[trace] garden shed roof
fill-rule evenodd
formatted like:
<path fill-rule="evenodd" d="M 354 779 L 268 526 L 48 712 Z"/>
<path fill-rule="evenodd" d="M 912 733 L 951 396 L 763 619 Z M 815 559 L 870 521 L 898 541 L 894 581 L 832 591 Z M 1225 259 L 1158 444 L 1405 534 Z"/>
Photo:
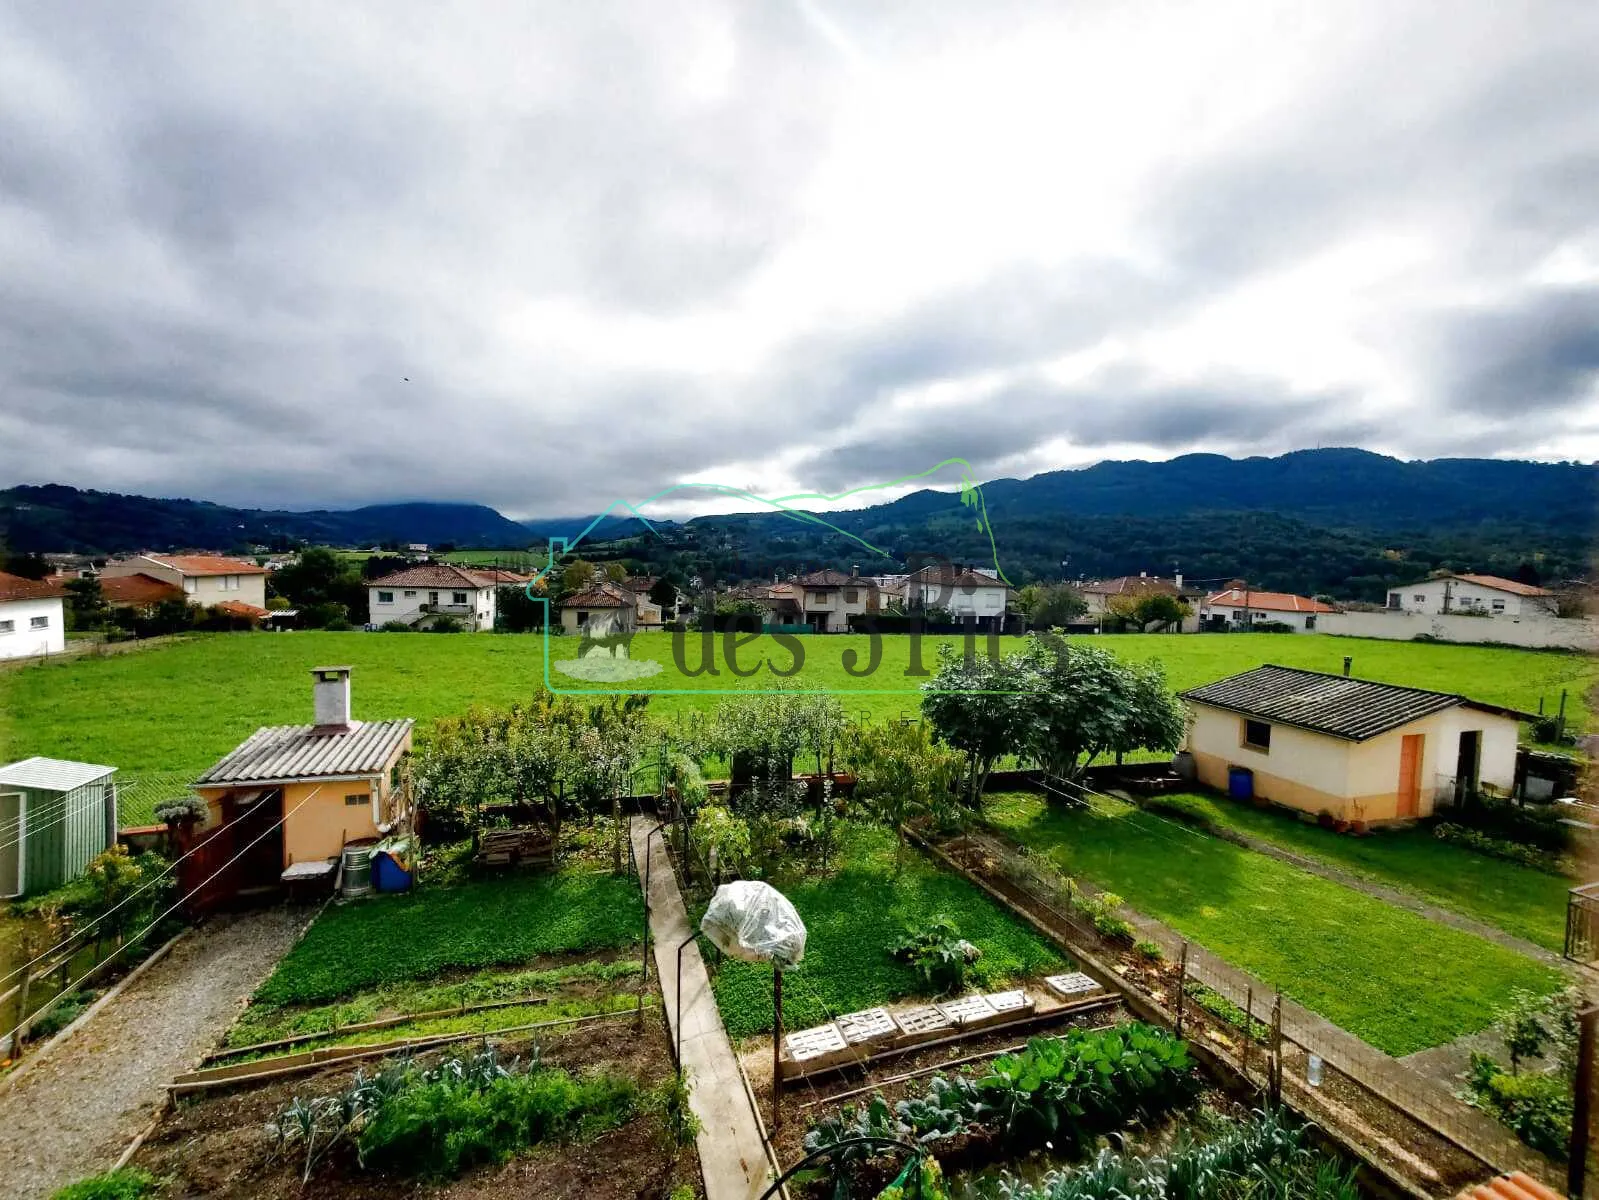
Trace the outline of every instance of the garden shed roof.
<path fill-rule="evenodd" d="M 35 756 L 0 768 L 0 785 L 60 792 L 68 792 L 114 773 L 115 767 Z"/>
<path fill-rule="evenodd" d="M 1363 741 L 1451 707 L 1465 706 L 1521 720 L 1534 720 L 1533 715 L 1451 694 L 1269 664 L 1181 693 L 1184 699 L 1352 741 Z"/>
<path fill-rule="evenodd" d="M 356 722 L 339 732 L 318 732 L 318 726 L 304 725 L 263 727 L 195 780 L 198 787 L 243 783 L 279 783 L 306 779 L 364 777 L 385 771 L 410 734 L 415 721 L 407 718 L 375 722 Z"/>

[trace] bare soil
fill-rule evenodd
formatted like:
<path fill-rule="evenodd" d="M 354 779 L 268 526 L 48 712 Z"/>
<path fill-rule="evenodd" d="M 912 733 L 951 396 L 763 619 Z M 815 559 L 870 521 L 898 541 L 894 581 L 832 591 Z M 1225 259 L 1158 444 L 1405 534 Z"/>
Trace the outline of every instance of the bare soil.
<path fill-rule="evenodd" d="M 685 1183 L 701 1196 L 700 1171 L 694 1147 L 673 1148 L 655 1116 L 643 1115 L 592 1141 L 541 1146 L 501 1166 L 482 1168 L 453 1181 L 429 1181 L 360 1170 L 349 1147 L 340 1147 L 316 1167 L 309 1185 L 302 1187 L 299 1164 L 274 1159 L 265 1127 L 292 1098 L 332 1094 L 347 1085 L 356 1068 L 348 1067 L 180 1102 L 136 1155 L 133 1163 L 172 1180 L 167 1194 L 174 1198 L 213 1197 L 241 1200 L 296 1200 L 309 1195 L 357 1200 L 404 1197 L 492 1198 L 537 1196 L 542 1200 L 620 1200 L 624 1197 L 661 1198 Z M 604 1070 L 630 1076 L 645 1088 L 664 1080 L 672 1071 L 664 1019 L 659 1008 L 645 1010 L 642 1024 L 628 1018 L 595 1023 L 540 1038 L 544 1062 L 576 1071 Z M 533 1043 L 511 1037 L 499 1043 L 505 1055 L 526 1053 Z"/>

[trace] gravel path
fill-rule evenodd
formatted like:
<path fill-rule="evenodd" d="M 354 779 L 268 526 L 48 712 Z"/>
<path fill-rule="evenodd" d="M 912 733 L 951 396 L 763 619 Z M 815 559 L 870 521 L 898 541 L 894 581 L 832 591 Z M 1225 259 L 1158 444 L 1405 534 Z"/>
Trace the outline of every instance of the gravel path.
<path fill-rule="evenodd" d="M 185 938 L 170 953 L 0 1095 L 0 1128 L 7 1130 L 7 1150 L 0 1158 L 0 1195 L 23 1200 L 46 1197 L 68 1182 L 111 1166 L 129 1141 L 148 1124 L 164 1097 L 163 1085 L 176 1073 L 192 1068 L 235 1019 L 243 1003 L 293 942 L 309 917 L 310 910 L 278 907 L 267 911 L 214 918 Z"/>

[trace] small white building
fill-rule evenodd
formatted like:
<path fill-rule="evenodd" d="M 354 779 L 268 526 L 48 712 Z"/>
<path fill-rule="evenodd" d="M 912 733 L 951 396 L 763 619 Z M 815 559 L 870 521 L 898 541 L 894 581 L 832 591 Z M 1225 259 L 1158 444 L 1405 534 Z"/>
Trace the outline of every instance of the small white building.
<path fill-rule="evenodd" d="M 424 629 L 442 617 L 452 618 L 470 632 L 493 631 L 497 609 L 497 589 L 502 586 L 526 585 L 528 577 L 495 568 L 474 569 L 445 563 L 417 564 L 369 583 L 369 623 L 376 625 L 397 622 Z"/>
<path fill-rule="evenodd" d="M 624 585 L 607 581 L 594 583 L 589 587 L 564 598 L 561 603 L 561 621 L 564 632 L 574 634 L 586 632 L 592 637 L 635 631 L 640 623 L 640 595 Z M 654 610 L 655 623 L 660 624 L 660 609 L 645 598 L 644 603 Z"/>
<path fill-rule="evenodd" d="M 1372 824 L 1415 819 L 1486 786 L 1507 795 L 1514 783 L 1519 724 L 1533 715 L 1455 695 L 1268 664 L 1181 694 L 1192 712 L 1186 743 L 1200 781 L 1215 789 L 1245 794 L 1301 811 Z"/>
<path fill-rule="evenodd" d="M 922 568 L 906 577 L 900 591 L 907 611 L 937 607 L 947 609 L 957 620 L 972 617 L 991 623 L 1003 624 L 1009 590 L 1001 580 L 991 574 L 946 563 L 937 563 Z"/>
<path fill-rule="evenodd" d="M 1207 597 L 1200 609 L 1200 629 L 1210 631 L 1245 631 L 1276 623 L 1286 625 L 1295 633 L 1316 632 L 1318 616 L 1335 612 L 1335 608 L 1314 599 L 1293 594 L 1254 590 L 1246 587 L 1234 587 Z"/>
<path fill-rule="evenodd" d="M 47 655 L 61 652 L 65 646 L 65 617 L 62 591 L 57 585 L 0 572 L 0 659 Z"/>
<path fill-rule="evenodd" d="M 227 602 L 247 606 L 262 614 L 266 612 L 266 587 L 267 569 L 253 562 L 216 555 L 141 555 L 108 563 L 101 571 L 102 580 L 138 575 L 144 575 L 181 588 L 189 604 L 209 607 Z"/>
<path fill-rule="evenodd" d="M 1428 615 L 1466 614 L 1513 617 L 1528 615 L 1555 615 L 1557 598 L 1551 591 L 1516 581 L 1488 575 L 1450 573 L 1389 590 L 1386 603 L 1389 610 Z"/>

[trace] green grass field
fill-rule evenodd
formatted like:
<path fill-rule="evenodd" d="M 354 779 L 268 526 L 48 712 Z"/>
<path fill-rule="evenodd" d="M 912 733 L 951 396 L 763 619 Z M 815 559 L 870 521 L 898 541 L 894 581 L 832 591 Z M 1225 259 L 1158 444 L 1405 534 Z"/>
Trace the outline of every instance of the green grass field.
<path fill-rule="evenodd" d="M 1303 822 L 1278 809 L 1261 809 L 1214 795 L 1186 794 L 1164 797 L 1162 802 L 1176 806 L 1211 824 L 1235 831 L 1391 887 L 1401 889 L 1556 951 L 1563 949 L 1567 895 L 1573 880 L 1476 853 L 1438 839 L 1425 829 L 1384 830 L 1360 839 Z"/>
<path fill-rule="evenodd" d="M 500 565 L 510 569 L 539 569 L 545 558 L 545 551 L 531 551 L 523 549 L 482 550 L 464 550 L 454 551 L 442 556 L 443 561 L 464 565 Z"/>
<path fill-rule="evenodd" d="M 986 806 L 993 824 L 1049 857 L 1061 870 L 1119 893 L 1131 907 L 1163 922 L 1388 1053 L 1401 1056 L 1485 1028 L 1515 987 L 1551 991 L 1562 983 L 1559 973 L 1515 952 L 1255 852 L 1157 818 L 1121 802 L 1102 798 L 1083 811 L 1048 807 L 1036 794 L 1010 793 L 990 797 Z"/>
<path fill-rule="evenodd" d="M 542 635 L 454 635 L 298 632 L 293 633 L 198 635 L 158 649 L 0 670 L 0 762 L 40 754 L 116 765 L 126 776 L 154 772 L 197 774 L 263 724 L 306 722 L 310 719 L 309 669 L 324 664 L 353 664 L 353 706 L 358 719 L 412 716 L 422 721 L 462 712 L 471 704 L 506 705 L 543 687 L 547 669 Z M 1094 642 L 1131 660 L 1161 659 L 1173 687 L 1187 688 L 1267 661 L 1336 672 L 1349 653 L 1357 675 L 1449 691 L 1534 711 L 1569 689 L 1568 712 L 1579 727 L 1588 721 L 1582 698 L 1599 677 L 1599 662 L 1587 657 L 1496 648 L 1371 641 L 1316 635 L 1110 635 Z M 919 676 L 908 676 L 912 640 L 902 635 L 881 638 L 882 661 L 871 677 L 857 678 L 870 662 L 870 638 L 857 634 L 755 639 L 739 648 L 736 666 L 757 672 L 746 679 L 732 674 L 716 640 L 715 673 L 684 674 L 675 662 L 671 634 L 641 634 L 633 641 L 633 657 L 662 663 L 662 672 L 641 682 L 657 691 L 651 710 L 668 719 L 691 708 L 712 708 L 725 692 L 783 683 L 770 670 L 791 671 L 795 646 L 804 652 L 803 668 L 787 684 L 840 692 L 850 716 L 870 720 L 916 716 Z M 690 673 L 703 666 L 701 641 L 694 635 L 681 649 Z M 577 638 L 553 637 L 549 642 L 555 659 L 576 657 Z M 921 646 L 925 666 L 935 663 L 935 638 Z M 550 669 L 558 689 L 578 683 Z M 1003 651 L 1019 649 L 1019 639 L 1006 639 Z"/>
<path fill-rule="evenodd" d="M 831 876 L 780 877 L 771 881 L 792 901 L 808 928 L 804 962 L 785 978 L 784 1009 L 786 1027 L 793 1029 L 822 1023 L 838 1015 L 919 994 L 919 981 L 909 966 L 891 957 L 888 946 L 904 934 L 907 922 L 943 915 L 952 919 L 961 934 L 984 952 L 967 976 L 972 986 L 993 991 L 1014 981 L 1062 969 L 1063 959 L 1054 947 L 959 876 L 939 869 L 914 849 L 907 849 L 901 874 L 894 874 L 895 842 L 884 828 L 843 823 L 838 868 Z M 771 967 L 726 959 L 712 986 L 729 1033 L 737 1038 L 769 1031 L 773 1024 Z"/>

